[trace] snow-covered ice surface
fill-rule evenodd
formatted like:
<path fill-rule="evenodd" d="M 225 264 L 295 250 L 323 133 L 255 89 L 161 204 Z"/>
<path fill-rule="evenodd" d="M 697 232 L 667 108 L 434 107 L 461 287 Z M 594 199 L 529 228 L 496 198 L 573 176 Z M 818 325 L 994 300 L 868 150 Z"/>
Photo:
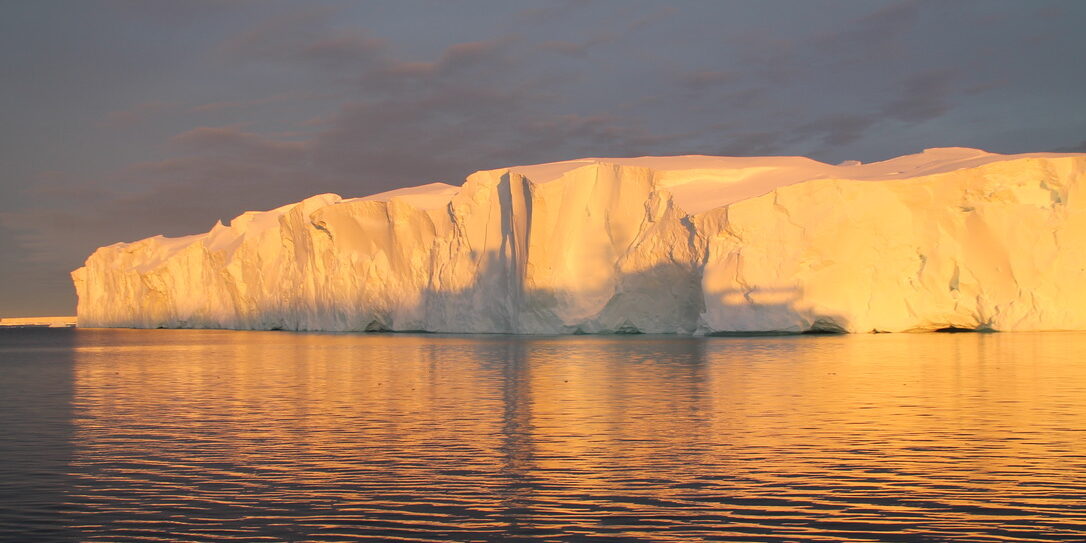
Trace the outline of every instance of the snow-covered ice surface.
<path fill-rule="evenodd" d="M 697 156 L 587 159 L 476 172 L 460 187 L 437 183 L 348 200 L 328 193 L 265 212 L 248 212 L 203 234 L 177 238 L 156 237 L 99 248 L 74 275 L 80 327 L 200 327 L 297 330 L 558 333 L 636 332 L 689 334 L 826 331 L 919 331 L 953 328 L 988 330 L 1086 330 L 1086 154 L 999 155 L 973 149 L 943 148 L 872 164 L 849 162 L 835 166 L 800 157 L 741 158 Z"/>

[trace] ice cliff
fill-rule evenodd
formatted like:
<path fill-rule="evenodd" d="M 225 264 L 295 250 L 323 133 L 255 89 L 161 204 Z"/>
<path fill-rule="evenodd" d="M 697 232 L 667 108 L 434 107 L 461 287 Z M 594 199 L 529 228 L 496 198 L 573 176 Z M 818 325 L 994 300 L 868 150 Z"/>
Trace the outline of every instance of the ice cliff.
<path fill-rule="evenodd" d="M 248 212 L 203 234 L 179 238 L 156 237 L 100 248 L 74 273 L 80 327 L 199 327 L 288 330 L 579 333 L 627 332 L 701 334 L 737 332 L 870 331 L 919 331 L 952 328 L 1004 330 L 1086 330 L 1086 154 L 1001 155 L 950 147 L 866 165 L 852 162 L 834 166 L 799 157 L 734 158 L 701 156 L 589 159 L 476 172 L 460 187 L 438 183 L 349 200 L 327 193 L 267 212 Z"/>

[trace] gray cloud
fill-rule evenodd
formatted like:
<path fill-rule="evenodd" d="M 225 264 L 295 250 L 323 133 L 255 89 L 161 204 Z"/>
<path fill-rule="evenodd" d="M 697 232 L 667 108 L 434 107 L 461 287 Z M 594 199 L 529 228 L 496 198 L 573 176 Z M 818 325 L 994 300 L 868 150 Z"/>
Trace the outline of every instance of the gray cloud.
<path fill-rule="evenodd" d="M 310 93 L 284 92 L 261 97 L 241 100 L 224 100 L 193 105 L 189 107 L 189 111 L 195 113 L 214 113 L 226 110 L 240 108 L 251 108 L 257 106 L 282 103 L 298 99 L 302 99 L 314 97 L 321 97 L 321 93 Z"/>
<path fill-rule="evenodd" d="M 327 32 L 330 22 L 339 10 L 329 6 L 312 4 L 306 7 L 264 18 L 252 26 L 222 42 L 217 51 L 228 57 L 275 61 L 280 61 L 296 59 L 300 56 L 321 60 L 323 53 L 331 53 L 332 58 L 341 57 L 344 46 L 355 46 L 355 53 L 367 50 L 358 46 L 369 43 L 339 38 L 326 38 L 315 42 L 313 38 Z M 338 44 L 324 51 L 319 45 L 321 44 Z"/>
<path fill-rule="evenodd" d="M 787 137 L 779 132 L 762 131 L 760 132 L 752 132 L 732 133 L 726 139 L 725 143 L 716 154 L 727 156 L 769 156 L 781 154 Z"/>
<path fill-rule="evenodd" d="M 918 122 L 933 119 L 938 117 L 951 108 L 949 101 L 953 93 L 956 76 L 954 72 L 942 68 L 913 75 L 902 82 L 900 96 L 883 107 L 882 112 L 885 116 L 908 122 Z"/>
<path fill-rule="evenodd" d="M 585 58 L 590 51 L 600 46 L 619 41 L 625 38 L 633 39 L 642 28 L 667 18 L 676 11 L 671 7 L 665 7 L 626 21 L 619 20 L 616 24 L 611 24 L 592 33 L 587 38 L 577 41 L 548 40 L 540 44 L 540 48 L 579 58 Z"/>
<path fill-rule="evenodd" d="M 852 18 L 838 28 L 816 36 L 805 45 L 804 49 L 823 57 L 826 63 L 841 65 L 854 68 L 859 64 L 882 64 L 899 59 L 905 52 L 911 32 L 915 27 L 924 2 L 916 0 L 905 0 L 892 3 L 868 13 Z"/>
<path fill-rule="evenodd" d="M 708 88 L 720 85 L 729 84 L 737 81 L 739 77 L 736 73 L 716 70 L 701 70 L 682 74 L 679 77 L 680 82 L 686 87 L 693 91 L 702 91 Z"/>
<path fill-rule="evenodd" d="M 35 316 L 70 314 L 72 309 L 70 298 L 74 295 L 74 290 L 69 280 L 53 266 L 39 261 L 27 247 L 27 240 L 21 239 L 19 230 L 8 226 L 15 218 L 0 212 L 0 249 L 7 263 L 18 263 L 18 265 L 0 265 L 0 285 L 4 286 L 0 307 L 0 316 L 6 317 L 26 315 Z M 56 295 L 43 299 L 41 293 L 43 289 L 51 289 Z"/>
<path fill-rule="evenodd" d="M 844 146 L 859 140 L 874 126 L 879 122 L 879 117 L 875 115 L 869 115 L 845 113 L 828 116 L 802 126 L 798 130 L 802 135 L 816 137 L 826 148 Z"/>
<path fill-rule="evenodd" d="M 104 127 L 119 129 L 129 128 L 146 122 L 157 116 L 176 111 L 179 106 L 175 103 L 158 100 L 136 104 L 123 110 L 112 111 L 106 114 L 100 122 Z"/>
<path fill-rule="evenodd" d="M 1080 153 L 1086 153 L 1086 140 L 1082 140 L 1077 144 L 1066 146 L 1058 147 L 1052 150 L 1055 152 Z"/>
<path fill-rule="evenodd" d="M 591 3 L 591 0 L 555 0 L 555 1 L 535 4 L 521 10 L 514 15 L 514 21 L 519 24 L 549 24 L 576 17 L 576 12 Z"/>

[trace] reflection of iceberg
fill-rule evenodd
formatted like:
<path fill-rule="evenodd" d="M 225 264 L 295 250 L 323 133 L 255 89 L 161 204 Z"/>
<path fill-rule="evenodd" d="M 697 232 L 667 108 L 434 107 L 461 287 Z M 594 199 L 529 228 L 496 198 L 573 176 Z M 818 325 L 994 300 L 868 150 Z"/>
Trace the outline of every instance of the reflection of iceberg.
<path fill-rule="evenodd" d="M 936 149 L 875 164 L 844 163 L 835 167 L 803 158 L 650 157 L 630 159 L 591 159 L 477 172 L 461 188 L 436 183 L 352 200 L 324 194 L 267 212 L 247 213 L 204 234 L 179 238 L 158 237 L 100 248 L 74 273 L 81 326 L 103 326 L 546 333 L 645 332 L 674 333 L 931 330 L 950 327 L 1007 330 L 1086 329 L 1086 194 L 1086 154 L 995 155 L 972 149 Z"/>

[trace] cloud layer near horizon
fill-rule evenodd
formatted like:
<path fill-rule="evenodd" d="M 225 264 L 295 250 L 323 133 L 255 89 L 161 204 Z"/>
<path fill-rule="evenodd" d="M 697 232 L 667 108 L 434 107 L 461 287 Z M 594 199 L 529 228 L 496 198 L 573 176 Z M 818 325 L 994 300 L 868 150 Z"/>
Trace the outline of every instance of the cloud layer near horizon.
<path fill-rule="evenodd" d="M 1086 74 L 1079 59 L 1086 48 L 1086 4 L 1078 2 L 719 2 L 671 4 L 627 1 L 525 3 L 493 2 L 225 2 L 203 1 L 10 2 L 0 26 L 0 55 L 6 66 L 0 184 L 0 316 L 72 313 L 75 301 L 66 275 L 97 246 L 160 234 L 196 233 L 249 209 L 266 209 L 326 191 L 354 196 L 440 180 L 457 185 L 472 170 L 591 156 L 627 156 L 651 154 L 807 155 L 823 161 L 878 160 L 937 146 L 972 146 L 998 152 L 1086 149 Z"/>

